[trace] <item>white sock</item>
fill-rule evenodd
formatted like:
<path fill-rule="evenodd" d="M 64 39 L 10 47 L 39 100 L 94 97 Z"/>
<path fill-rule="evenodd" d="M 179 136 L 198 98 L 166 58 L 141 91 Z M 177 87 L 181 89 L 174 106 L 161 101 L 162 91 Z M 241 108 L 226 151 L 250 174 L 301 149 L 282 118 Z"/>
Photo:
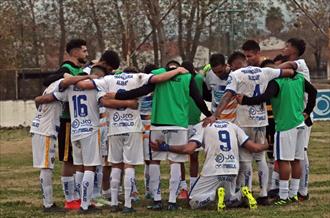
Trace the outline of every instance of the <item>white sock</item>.
<path fill-rule="evenodd" d="M 41 189 L 43 197 L 43 204 L 45 208 L 48 208 L 52 206 L 53 204 L 53 196 L 52 177 L 52 170 L 50 169 L 41 169 L 40 172 L 40 179 Z"/>
<path fill-rule="evenodd" d="M 291 178 L 290 182 L 289 195 L 290 198 L 296 196 L 299 188 L 299 185 L 300 179 L 297 179 Z"/>
<path fill-rule="evenodd" d="M 130 208 L 132 207 L 131 202 L 131 194 L 133 191 L 135 184 L 135 169 L 133 168 L 127 168 L 125 169 L 124 182 L 124 191 L 125 201 L 124 206 Z"/>
<path fill-rule="evenodd" d="M 144 167 L 144 181 L 145 189 L 145 193 L 150 193 L 150 186 L 149 188 L 150 182 L 149 169 L 149 165 L 145 164 Z"/>
<path fill-rule="evenodd" d="M 69 202 L 75 200 L 75 194 L 74 189 L 75 191 L 74 177 L 72 176 L 66 177 L 62 176 L 61 179 L 62 186 L 65 198 L 65 200 Z"/>
<path fill-rule="evenodd" d="M 258 169 L 258 173 L 260 189 L 260 195 L 261 197 L 265 197 L 267 196 L 267 192 L 269 175 L 269 171 L 267 163 L 265 159 L 261 159 L 263 160 L 257 161 Z"/>
<path fill-rule="evenodd" d="M 190 177 L 190 185 L 189 190 L 192 190 L 192 188 L 195 183 L 197 179 L 197 177 Z"/>
<path fill-rule="evenodd" d="M 180 189 L 181 171 L 181 167 L 180 163 L 173 163 L 171 164 L 170 165 L 170 180 L 169 189 L 170 193 L 169 194 L 169 198 L 168 202 L 171 203 L 176 203 L 176 198 L 178 193 L 179 187 Z"/>
<path fill-rule="evenodd" d="M 243 186 L 248 186 L 249 189 L 252 190 L 252 163 L 250 162 L 240 162 L 239 174 L 237 178 L 237 188 L 239 189 Z"/>
<path fill-rule="evenodd" d="M 118 168 L 112 168 L 111 173 L 111 180 L 110 184 L 111 188 L 111 206 L 117 206 L 118 204 L 118 198 L 119 186 L 121 178 L 121 172 L 122 170 Z"/>
<path fill-rule="evenodd" d="M 270 190 L 278 189 L 279 187 L 279 173 L 275 171 L 273 171 L 272 175 L 272 179 L 271 186 Z"/>
<path fill-rule="evenodd" d="M 154 201 L 160 201 L 161 199 L 160 181 L 160 165 L 156 164 L 150 164 L 149 166 L 150 184 L 150 190 L 154 199 Z"/>
<path fill-rule="evenodd" d="M 299 188 L 298 192 L 302 195 L 305 196 L 308 194 L 308 189 L 309 171 L 309 162 L 307 154 L 307 151 L 305 151 L 304 154 L 304 160 L 302 160 L 300 161 L 302 172 L 300 179 Z"/>
<path fill-rule="evenodd" d="M 193 196 L 190 200 L 189 203 L 191 207 L 191 209 L 195 209 L 203 207 L 209 204 L 209 203 L 214 201 L 215 199 L 216 192 L 214 191 L 212 192 L 204 193 L 197 195 Z"/>
<path fill-rule="evenodd" d="M 94 186 L 92 198 L 96 198 L 101 196 L 102 178 L 103 176 L 102 165 L 98 165 L 100 166 L 96 166 L 95 176 L 94 181 Z"/>
<path fill-rule="evenodd" d="M 81 198 L 81 186 L 84 174 L 83 172 L 77 171 L 76 172 L 74 175 L 75 181 L 75 198 L 76 200 Z"/>
<path fill-rule="evenodd" d="M 186 190 L 188 190 L 188 188 L 186 180 L 181 180 L 180 183 L 180 188 Z"/>
<path fill-rule="evenodd" d="M 268 175 L 268 189 L 267 189 L 268 191 L 271 190 L 272 181 L 272 177 L 274 170 L 274 163 L 272 161 L 268 161 L 270 162 L 267 162 L 269 174 Z"/>
<path fill-rule="evenodd" d="M 288 200 L 289 190 L 289 181 L 287 180 L 280 180 L 279 183 L 279 195 L 280 199 L 286 200 L 287 198 Z"/>
<path fill-rule="evenodd" d="M 87 210 L 90 204 L 90 201 L 92 196 L 94 185 L 94 179 L 95 173 L 92 171 L 84 171 L 84 174 L 82 182 L 81 193 L 82 194 L 81 199 L 81 207 L 85 210 Z"/>

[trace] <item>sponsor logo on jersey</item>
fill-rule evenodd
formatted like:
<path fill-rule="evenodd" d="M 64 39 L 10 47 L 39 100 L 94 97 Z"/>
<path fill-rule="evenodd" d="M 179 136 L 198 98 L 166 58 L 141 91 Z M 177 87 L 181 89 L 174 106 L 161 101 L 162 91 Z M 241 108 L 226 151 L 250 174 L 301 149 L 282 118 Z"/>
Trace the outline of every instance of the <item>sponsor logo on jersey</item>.
<path fill-rule="evenodd" d="M 133 119 L 134 115 L 130 113 L 122 114 L 121 114 L 117 112 L 115 112 L 113 116 L 113 120 L 114 122 L 123 121 L 128 121 Z"/>

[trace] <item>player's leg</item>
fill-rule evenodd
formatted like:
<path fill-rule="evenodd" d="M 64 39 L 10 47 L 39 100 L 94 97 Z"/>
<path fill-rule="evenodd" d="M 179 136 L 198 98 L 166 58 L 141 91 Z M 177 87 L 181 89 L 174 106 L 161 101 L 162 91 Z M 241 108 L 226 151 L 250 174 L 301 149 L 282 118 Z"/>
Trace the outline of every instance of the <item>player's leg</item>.
<path fill-rule="evenodd" d="M 218 176 L 211 176 L 203 177 L 205 176 L 202 176 L 198 177 L 189 194 L 189 200 L 190 198 L 189 204 L 192 209 L 195 209 L 204 207 L 215 201 L 216 197 L 217 187 L 218 189 L 219 183 Z"/>
<path fill-rule="evenodd" d="M 150 160 L 149 170 L 150 182 L 150 190 L 152 194 L 153 198 L 153 203 L 150 207 L 149 205 L 147 209 L 158 210 L 162 209 L 161 199 L 162 199 L 161 195 L 160 172 L 160 161 L 162 160 L 166 160 L 167 158 L 167 152 L 159 152 L 151 151 Z M 165 140 L 165 135 L 163 131 L 159 130 L 151 130 L 150 133 L 150 141 L 154 141 L 155 142 L 156 140 L 163 141 Z"/>
<path fill-rule="evenodd" d="M 82 181 L 82 185 L 81 194 L 82 194 L 81 201 L 81 210 L 85 211 L 87 210 L 91 210 L 94 208 L 90 207 L 94 186 L 94 181 L 95 177 L 96 167 L 97 166 L 101 165 L 100 142 L 98 135 L 98 133 L 97 132 L 92 135 L 91 135 L 86 138 L 80 140 L 81 142 L 81 149 L 82 159 L 84 167 L 84 176 Z M 75 146 L 74 149 L 76 148 Z"/>
<path fill-rule="evenodd" d="M 108 161 L 111 161 L 112 168 L 111 171 L 111 180 L 110 184 L 111 190 L 111 212 L 118 212 L 119 210 L 118 203 L 118 197 L 119 189 L 123 167 L 123 135 L 112 135 L 111 137 L 110 135 L 109 147 L 109 151 L 110 155 L 108 157 Z"/>
<path fill-rule="evenodd" d="M 108 136 L 107 139 L 107 141 L 105 149 L 103 155 L 103 170 L 102 187 L 102 195 L 107 199 L 111 199 L 111 195 L 110 182 L 111 164 L 108 160 L 109 155 L 110 157 L 109 148 L 109 144 L 110 140 Z"/>
<path fill-rule="evenodd" d="M 186 180 L 185 175 L 185 165 L 184 163 L 180 163 L 181 177 L 180 185 L 179 189 L 180 189 L 178 196 L 178 200 L 179 199 L 183 200 L 188 199 L 188 189 Z"/>
<path fill-rule="evenodd" d="M 123 211 L 124 213 L 128 213 L 135 212 L 135 211 L 132 207 L 132 194 L 135 192 L 134 187 L 136 186 L 135 173 L 135 166 L 144 164 L 143 138 L 143 137 L 142 133 L 136 132 L 132 132 L 134 133 L 128 133 L 126 137 L 125 138 L 123 152 L 124 165 L 125 169 L 124 182 L 124 193 L 125 199 Z"/>
<path fill-rule="evenodd" d="M 143 126 L 145 126 L 145 130 L 143 135 L 143 139 L 144 157 L 145 162 L 144 169 L 144 180 L 145 194 L 145 198 L 148 199 L 152 199 L 152 194 L 150 190 L 150 178 L 149 169 L 150 162 L 151 148 L 149 145 L 150 132 L 149 127 L 150 129 L 150 125 L 148 125 L 148 129 L 146 129 L 146 125 Z"/>
<path fill-rule="evenodd" d="M 298 193 L 299 200 L 303 201 L 304 200 L 308 200 L 309 198 L 308 189 L 309 171 L 308 149 L 309 140 L 311 131 L 311 127 L 305 127 L 305 141 L 304 156 L 304 160 L 300 160 L 302 172 L 300 180 L 299 188 Z"/>
<path fill-rule="evenodd" d="M 181 163 L 185 163 L 188 159 L 188 155 L 178 154 L 170 152 L 168 154 L 168 159 L 170 162 L 170 173 L 169 194 L 169 198 L 168 203 L 169 201 L 168 209 L 170 210 L 174 210 L 178 209 L 176 202 L 176 198 L 180 187 L 181 173 Z M 184 145 L 186 144 L 188 139 L 187 130 L 169 130 L 167 133 L 167 139 L 166 143 L 170 144 L 171 145 Z"/>
<path fill-rule="evenodd" d="M 199 152 L 197 151 L 194 152 L 194 153 L 190 155 L 190 191 L 192 187 L 195 182 L 196 182 L 198 175 L 199 164 L 198 159 Z"/>

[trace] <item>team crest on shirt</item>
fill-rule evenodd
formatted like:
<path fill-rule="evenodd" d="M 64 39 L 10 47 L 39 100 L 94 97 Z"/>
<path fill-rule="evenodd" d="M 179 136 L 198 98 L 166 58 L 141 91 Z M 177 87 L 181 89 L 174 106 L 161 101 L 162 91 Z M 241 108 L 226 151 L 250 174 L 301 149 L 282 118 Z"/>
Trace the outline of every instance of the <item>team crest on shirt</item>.
<path fill-rule="evenodd" d="M 78 128 L 80 125 L 80 123 L 78 119 L 74 119 L 76 120 L 72 121 L 72 128 Z"/>
<path fill-rule="evenodd" d="M 222 163 L 224 160 L 224 156 L 221 152 L 220 154 L 216 155 L 215 160 L 217 163 Z"/>

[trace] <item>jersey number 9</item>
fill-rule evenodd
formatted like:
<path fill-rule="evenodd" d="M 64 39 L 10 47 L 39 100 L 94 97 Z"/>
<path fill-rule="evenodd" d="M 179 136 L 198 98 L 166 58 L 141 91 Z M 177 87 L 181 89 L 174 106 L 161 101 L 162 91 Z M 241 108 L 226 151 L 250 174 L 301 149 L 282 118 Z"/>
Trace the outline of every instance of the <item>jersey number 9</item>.
<path fill-rule="evenodd" d="M 224 130 L 221 130 L 218 132 L 219 140 L 222 144 L 220 144 L 220 148 L 221 150 L 226 152 L 231 150 L 230 136 L 228 131 Z"/>

